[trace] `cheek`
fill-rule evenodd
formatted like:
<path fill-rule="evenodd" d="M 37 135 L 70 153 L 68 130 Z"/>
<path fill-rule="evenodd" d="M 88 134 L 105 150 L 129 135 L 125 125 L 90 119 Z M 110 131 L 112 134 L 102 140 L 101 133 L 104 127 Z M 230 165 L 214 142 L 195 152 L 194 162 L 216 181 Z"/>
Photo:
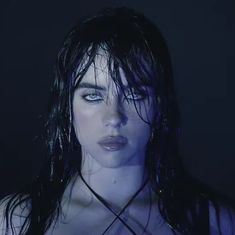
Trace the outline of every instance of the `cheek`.
<path fill-rule="evenodd" d="M 154 115 L 154 112 L 155 108 L 153 102 L 149 102 L 151 103 L 137 103 L 134 105 L 133 103 L 131 106 L 127 106 L 126 108 L 126 112 L 128 117 L 131 122 L 135 122 L 137 126 L 138 125 L 141 125 L 142 122 L 144 127 L 145 122 L 150 123 L 152 123 Z"/>
<path fill-rule="evenodd" d="M 75 101 L 73 108 L 73 124 L 76 135 L 79 142 L 82 143 L 84 139 L 87 139 L 86 136 L 89 136 L 90 139 L 93 136 L 91 135 L 94 131 L 94 125 L 96 124 L 94 112 L 93 113 L 92 109 L 87 109 L 86 107 L 82 107 L 82 105 L 78 106 Z"/>
<path fill-rule="evenodd" d="M 131 134 L 133 138 L 137 142 L 141 145 L 142 145 L 142 142 L 144 146 L 145 144 L 149 138 L 150 134 L 150 126 L 146 123 L 145 123 L 141 120 L 137 121 L 132 123 L 132 127 L 131 130 L 132 128 Z"/>
<path fill-rule="evenodd" d="M 139 109 L 137 106 L 138 114 L 135 108 L 134 108 L 131 113 L 130 110 L 128 115 L 129 119 L 129 133 L 132 141 L 134 145 L 137 145 L 137 147 L 142 148 L 146 145 L 149 139 L 151 134 L 150 131 L 150 125 L 153 121 L 154 115 L 154 107 L 151 103 L 151 105 L 139 105 Z"/>

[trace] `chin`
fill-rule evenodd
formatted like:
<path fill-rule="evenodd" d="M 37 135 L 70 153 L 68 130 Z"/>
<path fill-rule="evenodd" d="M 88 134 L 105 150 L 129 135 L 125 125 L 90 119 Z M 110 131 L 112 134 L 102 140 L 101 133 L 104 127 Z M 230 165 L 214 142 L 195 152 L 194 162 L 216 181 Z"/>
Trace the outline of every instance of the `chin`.
<path fill-rule="evenodd" d="M 124 158 L 124 153 L 120 152 L 111 152 L 107 154 L 101 154 L 99 158 L 95 158 L 99 165 L 106 168 L 119 168 L 123 167 L 136 165 L 140 165 L 139 161 L 138 160 L 135 156 L 136 156 L 135 154 L 131 154 L 127 156 L 127 154 Z"/>
<path fill-rule="evenodd" d="M 110 157 L 112 156 L 106 156 L 107 158 L 105 159 L 96 159 L 96 160 L 99 164 L 101 166 L 107 168 L 119 168 L 127 165 L 128 160 L 122 159 L 118 158 L 117 160 L 118 156 Z M 108 157 L 110 159 L 107 159 Z"/>

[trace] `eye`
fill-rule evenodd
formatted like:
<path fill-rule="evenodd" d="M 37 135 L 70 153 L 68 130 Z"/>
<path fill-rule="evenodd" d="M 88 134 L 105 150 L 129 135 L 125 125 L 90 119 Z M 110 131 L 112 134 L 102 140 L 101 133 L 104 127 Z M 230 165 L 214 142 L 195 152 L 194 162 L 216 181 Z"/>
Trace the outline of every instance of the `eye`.
<path fill-rule="evenodd" d="M 141 101 L 145 99 L 146 98 L 146 94 L 144 93 L 133 92 L 128 94 L 127 93 L 126 97 L 128 100 L 133 101 Z"/>
<path fill-rule="evenodd" d="M 82 97 L 85 101 L 90 102 L 98 102 L 104 99 L 102 97 L 99 93 L 91 93 L 89 94 L 82 95 Z"/>

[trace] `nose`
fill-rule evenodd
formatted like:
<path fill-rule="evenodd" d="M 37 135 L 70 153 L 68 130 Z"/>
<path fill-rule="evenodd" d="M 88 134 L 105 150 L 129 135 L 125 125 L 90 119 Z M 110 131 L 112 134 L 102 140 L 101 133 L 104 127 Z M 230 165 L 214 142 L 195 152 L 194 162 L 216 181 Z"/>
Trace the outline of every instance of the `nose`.
<path fill-rule="evenodd" d="M 106 106 L 106 109 L 104 113 L 104 120 L 105 126 L 109 126 L 115 128 L 119 128 L 123 125 L 125 125 L 127 118 L 123 109 L 120 103 L 118 102 L 113 103 L 112 101 L 112 103 Z"/>

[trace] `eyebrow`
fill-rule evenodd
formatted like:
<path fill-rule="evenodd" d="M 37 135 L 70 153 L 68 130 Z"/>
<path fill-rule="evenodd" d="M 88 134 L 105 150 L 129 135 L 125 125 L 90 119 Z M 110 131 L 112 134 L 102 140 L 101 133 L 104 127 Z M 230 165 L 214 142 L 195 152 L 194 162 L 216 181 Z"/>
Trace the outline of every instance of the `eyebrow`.
<path fill-rule="evenodd" d="M 100 90 L 105 90 L 107 89 L 103 86 L 99 86 L 95 84 L 85 82 L 81 82 L 78 86 L 78 89 L 83 88 L 88 88 Z"/>
<path fill-rule="evenodd" d="M 93 89 L 104 91 L 106 90 L 106 87 L 102 86 L 99 86 L 95 84 L 85 82 L 81 82 L 78 86 L 78 89 L 84 88 L 88 88 Z M 131 86 L 127 85 L 125 86 L 123 86 L 125 90 L 129 88 L 133 88 Z M 137 86 L 149 87 L 149 85 L 139 85 Z"/>

